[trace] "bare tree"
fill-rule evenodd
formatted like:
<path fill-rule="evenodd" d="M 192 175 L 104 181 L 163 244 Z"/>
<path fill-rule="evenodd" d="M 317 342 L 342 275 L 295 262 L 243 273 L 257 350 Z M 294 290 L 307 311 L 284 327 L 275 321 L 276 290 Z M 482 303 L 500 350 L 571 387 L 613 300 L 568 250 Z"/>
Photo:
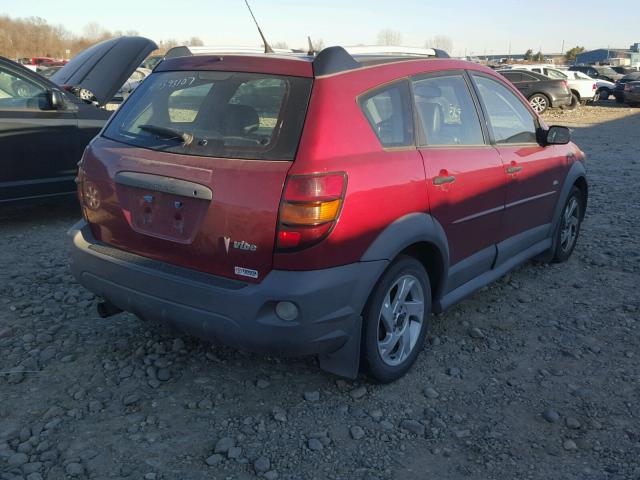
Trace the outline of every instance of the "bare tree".
<path fill-rule="evenodd" d="M 288 42 L 280 41 L 279 41 L 272 44 L 271 43 L 272 48 L 277 49 L 288 49 L 289 47 L 287 43 Z"/>
<path fill-rule="evenodd" d="M 83 29 L 83 36 L 88 40 L 100 41 L 112 36 L 112 34 L 98 23 L 96 22 L 89 22 Z"/>
<path fill-rule="evenodd" d="M 203 46 L 204 44 L 204 42 L 199 37 L 193 36 L 186 43 L 187 45 L 192 46 Z"/>
<path fill-rule="evenodd" d="M 427 40 L 425 44 L 425 48 L 434 48 L 443 50 L 450 53 L 453 49 L 453 42 L 451 38 L 445 35 L 435 35 L 435 36 Z"/>
<path fill-rule="evenodd" d="M 312 43 L 313 49 L 315 52 L 319 52 L 325 48 L 325 44 L 322 38 L 320 38 L 318 39 L 312 40 Z"/>
<path fill-rule="evenodd" d="M 400 45 L 402 41 L 402 37 L 400 32 L 390 29 L 384 29 L 379 32 L 377 36 L 377 44 L 387 46 Z"/>

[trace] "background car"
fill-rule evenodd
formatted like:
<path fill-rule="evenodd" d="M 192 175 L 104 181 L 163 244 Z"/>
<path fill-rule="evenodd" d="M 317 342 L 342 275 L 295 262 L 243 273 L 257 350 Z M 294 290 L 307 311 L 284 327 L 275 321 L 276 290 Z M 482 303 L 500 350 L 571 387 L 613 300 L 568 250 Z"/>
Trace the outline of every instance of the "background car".
<path fill-rule="evenodd" d="M 596 91 L 593 100 L 607 100 L 613 92 L 615 87 L 615 83 L 602 79 L 594 79 L 590 77 L 586 74 L 582 72 L 578 71 L 566 70 L 561 71 L 568 76 L 569 80 L 574 79 L 581 79 L 590 81 L 595 82 L 596 86 Z"/>
<path fill-rule="evenodd" d="M 526 70 L 538 73 L 554 79 L 567 80 L 568 84 L 573 96 L 571 103 L 567 108 L 571 109 L 575 108 L 581 103 L 583 104 L 594 99 L 597 89 L 595 80 L 588 77 L 584 78 L 579 78 L 569 74 L 574 72 L 563 71 L 548 65 L 518 65 L 517 70 Z"/>
<path fill-rule="evenodd" d="M 627 83 L 636 81 L 640 81 L 640 72 L 633 72 L 633 73 L 626 75 L 617 81 L 616 81 L 613 93 L 617 102 L 622 104 L 624 101 L 624 90 Z"/>
<path fill-rule="evenodd" d="M 571 105 L 572 99 L 572 94 L 569 88 L 567 80 L 553 79 L 541 74 L 524 70 L 514 69 L 510 70 L 497 71 L 510 81 L 529 101 L 532 107 L 537 113 L 542 114 L 549 108 L 565 107 Z"/>
<path fill-rule="evenodd" d="M 640 81 L 633 81 L 627 82 L 624 86 L 624 102 L 632 106 L 640 106 Z"/>
<path fill-rule="evenodd" d="M 139 37 L 120 37 L 93 46 L 82 52 L 64 67 L 55 72 L 49 79 L 13 61 L 0 57 L 0 150 L 2 154 L 2 167 L 0 171 L 0 204 L 11 201 L 75 194 L 76 188 L 74 180 L 77 170 L 77 164 L 85 147 L 101 128 L 112 113 L 98 107 L 106 103 L 148 53 L 157 48 L 153 41 Z"/>
<path fill-rule="evenodd" d="M 111 102 L 117 104 L 122 103 L 128 96 L 152 71 L 152 70 L 142 67 L 138 67 L 131 75 L 125 83 L 118 91 L 115 95 Z"/>
<path fill-rule="evenodd" d="M 633 67 L 621 66 L 612 66 L 611 68 L 618 73 L 625 75 L 638 71 L 638 69 Z"/>
<path fill-rule="evenodd" d="M 570 71 L 579 71 L 584 73 L 590 77 L 596 79 L 602 79 L 614 82 L 618 80 L 624 76 L 617 72 L 608 66 L 592 65 L 577 65 L 569 68 Z"/>

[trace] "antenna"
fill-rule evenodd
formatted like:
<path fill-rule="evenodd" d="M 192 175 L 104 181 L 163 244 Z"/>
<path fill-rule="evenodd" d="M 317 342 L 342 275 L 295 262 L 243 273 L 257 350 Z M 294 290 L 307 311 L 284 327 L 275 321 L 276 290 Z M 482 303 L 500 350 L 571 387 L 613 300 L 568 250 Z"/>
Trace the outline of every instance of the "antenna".
<path fill-rule="evenodd" d="M 316 52 L 311 39 L 309 35 L 308 38 L 308 50 L 307 55 L 312 56 L 313 56 L 317 53 Z"/>
<path fill-rule="evenodd" d="M 245 3 L 252 17 L 260 35 L 264 44 L 264 53 L 274 53 L 273 49 L 271 47 L 268 43 L 254 15 L 248 2 L 248 0 L 245 0 Z"/>

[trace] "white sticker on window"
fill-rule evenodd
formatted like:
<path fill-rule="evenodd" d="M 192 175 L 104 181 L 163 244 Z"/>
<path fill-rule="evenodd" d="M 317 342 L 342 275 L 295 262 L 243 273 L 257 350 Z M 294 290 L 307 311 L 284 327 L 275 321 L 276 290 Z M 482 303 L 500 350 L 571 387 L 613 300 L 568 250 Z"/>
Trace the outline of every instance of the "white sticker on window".
<path fill-rule="evenodd" d="M 258 271 L 241 267 L 236 266 L 234 270 L 236 275 L 238 275 L 253 278 L 258 278 Z"/>

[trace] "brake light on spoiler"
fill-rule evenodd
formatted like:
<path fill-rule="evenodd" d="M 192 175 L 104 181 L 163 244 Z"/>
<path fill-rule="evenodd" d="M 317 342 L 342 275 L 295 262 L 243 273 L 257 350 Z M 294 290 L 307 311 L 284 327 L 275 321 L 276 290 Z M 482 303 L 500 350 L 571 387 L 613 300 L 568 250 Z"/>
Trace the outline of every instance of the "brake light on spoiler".
<path fill-rule="evenodd" d="M 289 250 L 306 248 L 319 242 L 328 235 L 337 222 L 342 206 L 346 190 L 347 178 L 344 172 L 337 173 L 302 175 L 293 175 L 288 177 L 285 186 L 283 197 L 280 207 L 276 246 L 278 250 Z"/>

